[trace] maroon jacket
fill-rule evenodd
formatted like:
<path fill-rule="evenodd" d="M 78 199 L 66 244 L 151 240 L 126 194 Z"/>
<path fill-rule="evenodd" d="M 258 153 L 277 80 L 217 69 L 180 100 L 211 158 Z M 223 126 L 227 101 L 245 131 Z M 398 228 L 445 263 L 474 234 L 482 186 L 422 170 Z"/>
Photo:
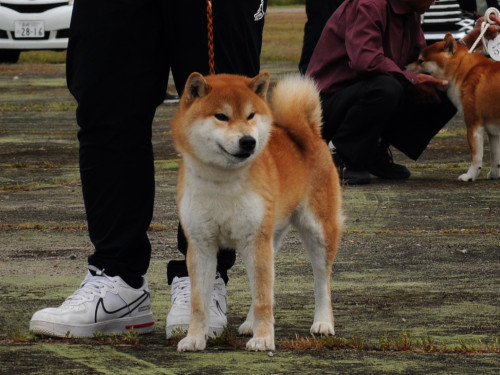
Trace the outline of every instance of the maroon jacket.
<path fill-rule="evenodd" d="M 408 13 L 404 11 L 399 0 L 346 0 L 329 19 L 316 46 L 306 73 L 317 81 L 320 91 L 324 94 L 331 94 L 370 74 L 385 74 L 393 76 L 404 83 L 417 84 L 417 75 L 404 70 L 405 65 L 416 60 L 421 50 L 426 44 L 423 32 L 420 25 L 421 20 L 420 15 L 415 12 Z"/>

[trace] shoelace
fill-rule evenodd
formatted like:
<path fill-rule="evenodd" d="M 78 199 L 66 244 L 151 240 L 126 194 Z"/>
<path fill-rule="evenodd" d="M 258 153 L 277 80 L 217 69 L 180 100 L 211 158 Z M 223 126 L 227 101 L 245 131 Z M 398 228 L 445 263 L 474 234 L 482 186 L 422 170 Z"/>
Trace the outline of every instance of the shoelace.
<path fill-rule="evenodd" d="M 172 304 L 175 302 L 183 304 L 190 304 L 190 282 L 188 278 L 181 278 L 181 279 L 177 281 L 175 285 L 173 285 L 172 298 Z"/>
<path fill-rule="evenodd" d="M 173 285 L 172 296 L 171 300 L 172 304 L 185 304 L 190 305 L 191 295 L 191 289 L 190 282 L 189 278 L 182 278 Z M 224 283 L 217 283 L 217 281 L 214 285 L 214 289 L 212 292 L 212 299 L 211 303 L 215 304 L 218 300 L 226 298 L 225 287 Z"/>
<path fill-rule="evenodd" d="M 101 271 L 96 272 L 96 276 L 92 276 L 85 279 L 77 290 L 65 300 L 64 304 L 77 304 L 86 301 L 92 300 L 95 295 L 103 296 L 104 292 L 115 287 L 116 281 L 111 279 Z"/>

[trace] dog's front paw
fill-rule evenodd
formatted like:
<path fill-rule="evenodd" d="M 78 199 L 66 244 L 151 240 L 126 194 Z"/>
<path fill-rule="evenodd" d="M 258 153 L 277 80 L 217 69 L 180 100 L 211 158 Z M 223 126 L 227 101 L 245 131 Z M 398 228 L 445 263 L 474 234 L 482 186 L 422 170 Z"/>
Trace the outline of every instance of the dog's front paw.
<path fill-rule="evenodd" d="M 188 334 L 189 335 L 184 338 L 178 343 L 177 350 L 181 352 L 188 351 L 193 351 L 204 350 L 206 346 L 206 340 L 204 336 L 203 337 L 191 336 Z"/>
<path fill-rule="evenodd" d="M 253 323 L 247 320 L 242 324 L 241 324 L 238 330 L 238 332 L 240 335 L 244 335 L 249 336 L 253 335 L 253 327 L 252 329 Z"/>
<path fill-rule="evenodd" d="M 472 175 L 468 174 L 470 173 L 466 173 L 461 175 L 458 177 L 458 180 L 466 182 L 475 181 L 476 177 Z"/>
<path fill-rule="evenodd" d="M 491 168 L 487 175 L 487 178 L 491 180 L 495 179 L 499 179 L 500 177 L 500 168 Z"/>
<path fill-rule="evenodd" d="M 335 334 L 334 327 L 333 323 L 327 322 L 314 322 L 310 330 L 311 334 L 327 336 L 331 336 Z"/>
<path fill-rule="evenodd" d="M 460 175 L 458 179 L 461 181 L 465 181 L 466 182 L 471 181 L 475 181 L 479 176 L 481 172 L 481 166 L 477 166 L 471 165 L 466 173 Z"/>
<path fill-rule="evenodd" d="M 250 351 L 258 351 L 275 350 L 274 340 L 272 337 L 268 336 L 269 337 L 255 337 L 249 340 L 246 345 L 246 349 Z"/>

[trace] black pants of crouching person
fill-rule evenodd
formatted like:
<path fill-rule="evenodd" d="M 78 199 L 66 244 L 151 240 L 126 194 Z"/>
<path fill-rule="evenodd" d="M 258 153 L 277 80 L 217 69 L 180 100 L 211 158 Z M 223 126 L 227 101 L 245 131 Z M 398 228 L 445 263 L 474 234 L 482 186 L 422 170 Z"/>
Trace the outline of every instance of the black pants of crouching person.
<path fill-rule="evenodd" d="M 415 161 L 426 148 L 430 141 L 446 124 L 456 113 L 456 109 L 447 97 L 444 92 L 439 92 L 440 102 L 428 103 L 417 98 L 412 90 L 405 90 L 399 81 L 392 77 L 385 75 L 376 75 L 353 83 L 349 86 L 332 94 L 322 97 L 322 104 L 324 124 L 322 130 L 322 135 L 326 142 L 331 141 L 342 158 L 354 165 L 362 168 L 369 164 L 380 142 L 387 146 L 392 145 Z"/>

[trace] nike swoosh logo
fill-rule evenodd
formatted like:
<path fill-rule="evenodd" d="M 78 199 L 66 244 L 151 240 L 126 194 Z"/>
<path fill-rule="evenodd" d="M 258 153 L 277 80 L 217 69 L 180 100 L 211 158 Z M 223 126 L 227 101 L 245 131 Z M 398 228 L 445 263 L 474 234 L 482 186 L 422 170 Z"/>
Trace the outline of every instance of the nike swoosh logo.
<path fill-rule="evenodd" d="M 215 304 L 217 309 L 224 315 L 226 315 L 226 314 L 225 310 L 224 312 L 218 300 L 215 300 Z"/>
<path fill-rule="evenodd" d="M 117 315 L 116 318 L 122 318 L 130 314 L 141 306 L 142 303 L 146 301 L 149 297 L 150 293 L 144 290 L 144 293 L 132 302 L 114 310 L 108 310 L 104 304 L 104 300 L 101 296 L 96 306 L 95 313 L 95 322 L 98 323 L 98 316 L 100 316 L 100 309 L 106 314 L 103 315 Z"/>

